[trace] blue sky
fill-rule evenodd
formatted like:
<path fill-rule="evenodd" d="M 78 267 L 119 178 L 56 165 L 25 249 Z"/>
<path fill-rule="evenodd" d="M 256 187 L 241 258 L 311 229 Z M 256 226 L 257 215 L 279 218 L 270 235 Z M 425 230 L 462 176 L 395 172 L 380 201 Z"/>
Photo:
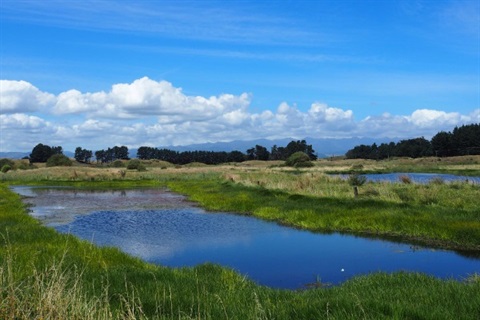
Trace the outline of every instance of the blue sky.
<path fill-rule="evenodd" d="M 480 2 L 476 0 L 323 1 L 75 1 L 1 0 L 0 5 L 0 151 L 29 150 L 38 143 L 63 146 L 66 151 L 79 147 L 96 150 L 122 144 L 129 147 L 178 145 L 221 141 L 313 137 L 317 138 L 372 137 L 411 138 L 421 136 L 430 137 L 441 130 L 450 131 L 457 125 L 480 122 Z"/>

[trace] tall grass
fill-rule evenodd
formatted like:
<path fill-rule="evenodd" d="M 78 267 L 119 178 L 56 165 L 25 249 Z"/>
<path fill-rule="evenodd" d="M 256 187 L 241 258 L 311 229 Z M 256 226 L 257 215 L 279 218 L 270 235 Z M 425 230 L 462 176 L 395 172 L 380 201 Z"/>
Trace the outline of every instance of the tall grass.
<path fill-rule="evenodd" d="M 86 273 L 90 272 L 86 266 L 83 270 L 67 267 L 66 261 L 53 262 L 47 269 L 35 269 L 28 277 L 19 277 L 14 268 L 21 266 L 20 256 L 8 255 L 0 266 L 0 319 L 7 319 L 437 319 L 477 319 L 480 306 L 480 283 L 476 274 L 462 282 L 450 280 L 444 281 L 413 273 L 399 273 L 393 274 L 379 273 L 354 278 L 337 287 L 312 289 L 300 291 L 274 290 L 254 285 L 232 271 L 209 265 L 186 269 L 151 269 L 148 278 L 144 273 L 145 266 L 139 270 L 130 268 L 128 258 L 124 262 L 124 268 L 130 272 L 119 273 L 114 271 L 108 272 L 107 280 L 96 282 L 90 280 Z M 116 288 L 118 282 L 120 289 Z"/>
<path fill-rule="evenodd" d="M 480 251 L 480 212 L 478 202 L 479 186 L 464 183 L 442 184 L 435 183 L 424 185 L 396 183 L 368 183 L 359 188 L 359 197 L 355 197 L 347 181 L 312 172 L 296 173 L 278 171 L 274 174 L 259 171 L 257 172 L 244 172 L 226 175 L 223 183 L 213 180 L 209 181 L 201 180 L 186 183 L 180 180 L 167 182 L 168 186 L 175 191 L 187 194 L 195 201 L 212 210 L 239 212 L 297 227 L 317 231 L 335 231 L 377 235 L 392 236 L 426 244 L 444 247 Z"/>
<path fill-rule="evenodd" d="M 478 275 L 473 275 L 464 281 L 442 280 L 416 273 L 378 273 L 354 278 L 339 286 L 296 291 L 276 290 L 259 286 L 233 270 L 210 264 L 189 268 L 169 268 L 148 264 L 127 255 L 114 248 L 99 248 L 71 236 L 59 234 L 52 229 L 44 227 L 29 215 L 19 196 L 10 191 L 7 184 L 0 182 L 0 318 L 14 319 L 306 319 L 478 319 L 480 314 L 480 283 Z M 412 239 L 428 240 L 465 249 L 478 250 L 479 234 L 478 186 L 463 184 L 406 185 L 399 183 L 390 185 L 368 183 L 360 187 L 359 196 L 356 200 L 347 181 L 332 178 L 314 170 L 299 171 L 255 166 L 250 167 L 168 168 L 150 168 L 146 173 L 128 172 L 124 179 L 88 179 L 86 175 L 93 175 L 92 171 L 78 171 L 76 180 L 69 179 L 70 169 L 56 172 L 57 176 L 46 180 L 25 175 L 14 179 L 7 175 L 9 183 L 66 184 L 81 187 L 103 187 L 168 186 L 172 189 L 186 194 L 208 208 L 248 214 L 311 230 L 328 230 L 395 235 Z M 40 174 L 52 176 L 54 171 L 44 170 Z"/>

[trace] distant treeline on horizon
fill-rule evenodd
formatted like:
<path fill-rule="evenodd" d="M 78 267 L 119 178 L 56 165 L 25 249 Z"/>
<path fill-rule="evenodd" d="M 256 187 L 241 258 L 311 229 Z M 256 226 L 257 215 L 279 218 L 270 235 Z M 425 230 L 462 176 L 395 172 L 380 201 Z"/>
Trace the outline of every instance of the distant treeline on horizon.
<path fill-rule="evenodd" d="M 194 162 L 199 162 L 207 164 L 218 164 L 230 162 L 242 162 L 248 160 L 287 160 L 288 157 L 297 152 L 303 152 L 308 155 L 311 160 L 318 159 L 312 147 L 304 140 L 292 141 L 285 147 L 277 147 L 275 144 L 270 151 L 265 147 L 258 145 L 249 149 L 244 153 L 237 151 L 226 152 L 208 151 L 186 151 L 180 152 L 167 149 L 161 149 L 144 146 L 140 147 L 137 151 L 137 158 L 143 160 L 150 160 L 155 159 L 181 165 Z M 81 147 L 76 147 L 74 157 L 76 161 L 90 164 L 94 155 L 97 162 L 104 163 L 110 163 L 117 160 L 130 160 L 129 153 L 127 146 L 115 146 L 115 147 L 94 151 L 88 150 Z M 40 143 L 33 148 L 29 158 L 31 162 L 45 162 L 52 156 L 56 154 L 63 154 L 63 150 L 61 146 L 52 147 Z"/>
<path fill-rule="evenodd" d="M 387 143 L 367 145 L 359 145 L 348 151 L 345 156 L 349 159 L 371 159 L 380 160 L 392 157 L 408 157 L 413 158 L 433 156 L 441 157 L 467 155 L 480 155 L 480 124 L 472 124 L 457 127 L 451 132 L 440 131 L 430 141 L 422 137 Z M 316 160 L 317 156 L 311 145 L 304 140 L 293 140 L 284 147 L 273 146 L 270 151 L 265 147 L 258 145 L 249 149 L 244 153 L 240 151 L 223 152 L 213 151 L 179 151 L 143 146 L 137 150 L 137 158 L 143 160 L 150 160 L 155 159 L 181 165 L 194 162 L 199 162 L 207 164 L 218 164 L 232 162 L 242 162 L 248 160 L 286 160 L 293 154 L 297 152 L 303 152 L 309 156 L 311 160 Z M 130 160 L 127 146 L 114 147 L 95 151 L 88 150 L 81 147 L 76 148 L 74 156 L 76 161 L 90 164 L 94 155 L 97 162 L 108 163 L 118 160 Z M 62 146 L 50 146 L 39 143 L 33 149 L 28 159 L 32 162 L 45 162 L 52 156 L 56 154 L 63 154 Z"/>
<path fill-rule="evenodd" d="M 472 124 L 470 125 L 464 125 L 460 127 L 455 127 L 452 132 L 446 132 L 442 131 L 433 136 L 430 141 L 422 137 L 413 139 L 402 140 L 397 143 L 392 142 L 388 143 L 365 145 L 359 145 L 346 152 L 346 158 L 351 159 L 370 159 L 379 160 L 386 159 L 390 157 L 406 157 L 415 158 L 432 156 L 443 157 L 469 155 L 480 155 L 480 124 Z"/>

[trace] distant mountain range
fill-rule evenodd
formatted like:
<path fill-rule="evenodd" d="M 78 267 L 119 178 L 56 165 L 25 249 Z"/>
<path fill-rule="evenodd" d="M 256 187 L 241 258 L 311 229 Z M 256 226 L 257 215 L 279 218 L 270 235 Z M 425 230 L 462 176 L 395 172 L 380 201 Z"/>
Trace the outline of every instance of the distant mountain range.
<path fill-rule="evenodd" d="M 222 151 L 229 152 L 237 150 L 246 153 L 246 150 L 259 145 L 265 147 L 270 151 L 273 146 L 284 147 L 290 142 L 297 139 L 290 139 L 286 138 L 273 140 L 261 139 L 246 141 L 240 140 L 228 142 L 207 143 L 182 146 L 159 146 L 158 149 L 167 149 L 181 152 L 184 151 L 213 151 L 220 152 Z M 343 155 L 349 150 L 356 146 L 361 144 L 368 145 L 393 142 L 397 142 L 401 139 L 381 138 L 358 138 L 353 138 L 334 139 L 324 138 L 305 138 L 306 142 L 312 146 L 319 158 L 323 158 L 333 156 Z M 0 152 L 0 158 L 20 159 L 24 157 L 28 157 L 31 151 L 26 152 Z M 136 157 L 137 149 L 129 149 L 129 154 L 132 158 Z M 69 157 L 74 157 L 74 152 L 64 150 L 64 154 Z M 109 146 L 105 146 L 107 149 Z M 91 150 L 95 152 L 97 150 Z"/>
<path fill-rule="evenodd" d="M 342 155 L 344 155 L 347 151 L 360 144 L 371 145 L 375 143 L 379 144 L 399 141 L 399 139 L 381 138 L 356 138 L 330 139 L 306 138 L 301 140 L 306 140 L 307 144 L 311 145 L 319 158 Z M 293 140 L 299 140 L 297 139 L 286 138 L 284 139 L 278 139 L 274 140 L 262 139 L 246 141 L 240 140 L 228 142 L 207 143 L 201 144 L 194 144 L 186 146 L 180 146 L 158 147 L 178 151 L 193 151 L 197 150 L 208 151 L 224 151 L 228 152 L 237 150 L 246 153 L 246 150 L 259 145 L 265 147 L 270 151 L 273 146 L 284 147 Z M 132 154 L 134 150 L 130 150 L 130 154 Z"/>

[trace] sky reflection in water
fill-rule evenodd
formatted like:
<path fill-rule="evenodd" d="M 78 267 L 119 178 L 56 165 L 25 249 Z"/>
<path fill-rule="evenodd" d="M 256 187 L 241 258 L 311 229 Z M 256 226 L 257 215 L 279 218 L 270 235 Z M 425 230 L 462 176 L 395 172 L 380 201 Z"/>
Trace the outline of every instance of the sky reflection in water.
<path fill-rule="evenodd" d="M 14 191 L 26 196 L 26 202 L 34 204 L 31 214 L 61 232 L 73 234 L 102 246 L 115 246 L 130 254 L 150 262 L 170 266 L 191 266 L 207 262 L 212 262 L 233 268 L 260 284 L 280 288 L 300 288 L 319 279 L 323 282 L 337 284 L 355 275 L 379 271 L 391 272 L 400 270 L 424 272 L 438 277 L 462 279 L 471 274 L 480 272 L 480 259 L 468 258 L 453 252 L 416 247 L 411 245 L 337 234 L 326 235 L 292 229 L 249 217 L 225 213 L 209 213 L 188 203 L 182 196 L 158 189 L 145 189 L 117 191 L 89 191 L 64 188 L 50 188 L 14 187 Z"/>

